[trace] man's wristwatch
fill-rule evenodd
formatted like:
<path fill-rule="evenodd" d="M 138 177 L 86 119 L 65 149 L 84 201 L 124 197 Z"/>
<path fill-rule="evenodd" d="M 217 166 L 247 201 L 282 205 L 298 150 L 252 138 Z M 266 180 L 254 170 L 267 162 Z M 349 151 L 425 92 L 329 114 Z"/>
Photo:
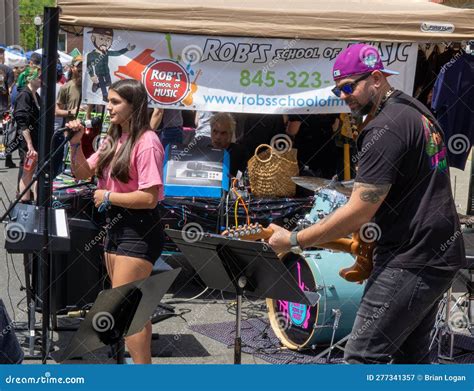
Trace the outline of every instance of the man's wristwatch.
<path fill-rule="evenodd" d="M 291 246 L 290 251 L 296 254 L 300 254 L 304 251 L 303 249 L 298 242 L 297 237 L 298 231 L 292 231 L 290 237 L 290 244 Z"/>

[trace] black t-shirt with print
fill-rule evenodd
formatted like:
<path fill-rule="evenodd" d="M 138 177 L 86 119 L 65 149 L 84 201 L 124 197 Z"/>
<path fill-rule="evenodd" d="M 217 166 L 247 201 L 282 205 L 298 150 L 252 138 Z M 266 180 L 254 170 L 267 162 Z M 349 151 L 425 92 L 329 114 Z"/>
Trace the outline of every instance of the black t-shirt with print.
<path fill-rule="evenodd" d="M 375 184 L 392 184 L 390 191 L 374 217 L 373 222 L 377 225 L 367 225 L 362 232 L 368 239 L 372 233 L 379 238 L 373 259 L 376 265 L 387 265 L 391 267 L 420 268 L 427 266 L 447 270 L 455 270 L 465 265 L 464 245 L 451 189 L 444 137 L 440 128 L 429 120 L 429 111 L 420 103 L 404 93 L 396 91 L 384 106 L 381 112 L 364 129 L 357 140 L 358 152 L 358 170 L 356 182 Z M 395 102 L 399 98 L 411 101 L 421 112 L 408 105 Z"/>

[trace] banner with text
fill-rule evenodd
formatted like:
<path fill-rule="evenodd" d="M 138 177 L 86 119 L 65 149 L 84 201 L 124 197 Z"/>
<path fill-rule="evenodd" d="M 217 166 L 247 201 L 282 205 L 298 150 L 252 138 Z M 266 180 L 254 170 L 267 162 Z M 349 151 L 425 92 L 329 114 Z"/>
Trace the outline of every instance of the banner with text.
<path fill-rule="evenodd" d="M 83 99 L 85 103 L 105 104 L 109 86 L 117 80 L 132 78 L 142 81 L 148 91 L 150 107 L 175 108 L 194 110 L 258 113 L 336 113 L 349 111 L 345 103 L 330 91 L 333 87 L 332 68 L 336 56 L 352 42 L 342 41 L 321 41 L 294 39 L 274 39 L 238 37 L 223 37 L 133 32 L 103 28 L 84 28 Z M 413 90 L 417 51 L 417 43 L 373 43 L 380 50 L 385 67 L 400 72 L 400 75 L 390 77 L 391 85 L 411 95 Z"/>

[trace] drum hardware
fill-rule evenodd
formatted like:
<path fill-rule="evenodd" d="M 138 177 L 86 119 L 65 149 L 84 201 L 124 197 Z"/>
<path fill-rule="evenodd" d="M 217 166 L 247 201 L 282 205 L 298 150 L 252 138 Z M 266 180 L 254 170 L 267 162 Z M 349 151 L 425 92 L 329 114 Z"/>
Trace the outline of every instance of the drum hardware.
<path fill-rule="evenodd" d="M 300 231 L 309 227 L 312 225 L 313 225 L 310 220 L 304 219 L 300 219 L 297 221 L 296 230 Z"/>
<path fill-rule="evenodd" d="M 452 287 L 446 293 L 439 305 L 439 308 L 435 325 L 435 332 L 433 336 L 432 340 L 430 344 L 430 350 L 437 338 L 438 340 L 438 356 L 439 358 L 452 361 L 454 358 L 454 334 L 451 329 L 449 323 L 450 315 L 452 310 L 451 307 L 451 301 Z M 448 356 L 446 356 L 441 353 L 442 347 L 442 341 L 447 335 L 450 339 L 449 344 L 450 347 Z M 444 314 L 444 320 L 443 317 L 443 312 Z"/>
<path fill-rule="evenodd" d="M 332 351 L 337 348 L 338 349 L 344 352 L 345 348 L 341 345 L 345 344 L 350 337 L 350 334 L 346 335 L 346 336 L 330 346 L 317 355 L 315 357 L 316 360 L 322 358 L 326 355 L 327 355 L 326 359 L 326 363 L 330 363 L 330 356 Z"/>
<path fill-rule="evenodd" d="M 438 346 L 438 358 L 445 360 L 453 361 L 455 359 L 454 354 L 454 341 L 455 333 L 451 319 L 453 318 L 453 314 L 456 309 L 458 309 L 462 315 L 462 320 L 466 319 L 465 328 L 469 330 L 472 326 L 469 321 L 468 317 L 465 313 L 465 304 L 466 300 L 469 300 L 469 292 L 462 295 L 451 305 L 453 299 L 452 292 L 452 287 L 446 293 L 441 301 L 440 301 L 434 327 L 432 333 L 432 337 L 429 349 L 431 350 L 435 343 L 437 342 Z M 443 354 L 442 351 L 443 342 L 446 338 L 448 339 L 449 353 L 448 355 Z"/>
<path fill-rule="evenodd" d="M 330 361 L 332 351 L 336 348 L 344 352 L 345 348 L 341 345 L 345 344 L 350 337 L 350 334 L 347 334 L 346 336 L 334 343 L 334 337 L 332 337 L 330 345 L 324 350 L 314 357 L 317 359 L 323 358 L 326 354 L 327 355 L 326 359 L 326 363 L 329 363 Z M 335 318 L 333 326 L 333 336 L 335 336 L 337 328 L 339 327 L 339 323 L 342 313 L 339 309 L 332 309 Z"/>
<path fill-rule="evenodd" d="M 297 177 L 292 177 L 292 181 L 298 185 L 308 190 L 318 192 L 325 189 L 332 189 L 342 194 L 347 197 L 351 196 L 354 181 L 339 182 L 336 177 L 331 180 L 316 177 L 304 176 L 299 176 Z"/>
<path fill-rule="evenodd" d="M 238 286 L 241 288 L 245 288 L 247 284 L 247 277 L 245 276 L 241 276 L 240 278 L 239 276 L 238 282 Z"/>
<path fill-rule="evenodd" d="M 330 346 L 331 347 L 334 345 L 334 340 L 336 331 L 339 326 L 339 322 L 341 315 L 341 311 L 338 309 L 333 309 L 332 312 L 334 316 L 333 331 L 331 339 Z M 327 360 L 325 361 L 329 362 L 332 349 L 330 349 L 328 352 Z"/>

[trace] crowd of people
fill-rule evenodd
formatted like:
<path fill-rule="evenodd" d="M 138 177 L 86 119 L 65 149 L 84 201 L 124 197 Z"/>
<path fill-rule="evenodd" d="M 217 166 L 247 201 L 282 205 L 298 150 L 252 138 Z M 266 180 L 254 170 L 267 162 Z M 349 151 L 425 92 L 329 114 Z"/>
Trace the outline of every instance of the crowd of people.
<path fill-rule="evenodd" d="M 429 333 L 434 324 L 439 301 L 452 282 L 455 274 L 465 262 L 463 241 L 457 239 L 444 251 L 439 252 L 439 245 L 460 229 L 451 190 L 443 131 L 426 107 L 416 100 L 392 87 L 387 77 L 395 73 L 385 68 L 377 50 L 365 44 L 354 44 L 340 53 L 334 64 L 334 94 L 345 101 L 353 113 L 370 119 L 357 140 L 360 157 L 353 191 L 348 203 L 309 228 L 291 232 L 276 225 L 269 225 L 274 232 L 268 242 L 276 253 L 294 252 L 299 254 L 306 248 L 344 237 L 370 223 L 380 228 L 380 234 L 374 256 L 374 268 L 366 285 L 354 326 L 355 332 L 346 345 L 345 360 L 349 363 L 429 363 Z M 164 197 L 163 184 L 164 148 L 170 143 L 182 143 L 186 138 L 186 125 L 196 129 L 194 135 L 200 147 L 225 149 L 229 152 L 231 176 L 244 171 L 255 146 L 269 142 L 276 134 L 287 133 L 299 151 L 300 169 L 328 178 L 340 172 L 334 150 L 334 116 L 282 116 L 250 115 L 243 118 L 226 113 L 194 113 L 190 119 L 184 111 L 165 109 L 147 109 L 148 97 L 144 85 L 136 80 L 121 80 L 109 85 L 106 107 L 111 125 L 99 149 L 87 157 L 82 146 L 85 128 L 76 118 L 81 106 L 82 57 L 78 56 L 72 60 L 67 83 L 58 87 L 56 110 L 57 123 L 62 122 L 75 133 L 69 143 L 72 174 L 78 179 L 98 177 L 94 200 L 95 206 L 117 224 L 108 228 L 104 246 L 107 270 L 113 287 L 148 277 L 163 248 L 163 230 L 156 206 Z M 34 171 L 38 148 L 41 74 L 39 64 L 32 62 L 15 80 L 14 71 L 1 67 L 8 92 L 7 111 L 11 109 L 17 128 L 21 164 L 19 190 L 25 187 Z M 151 325 L 149 321 L 142 331 L 125 339 L 134 363 L 151 363 Z M 370 315 L 384 307 L 384 312 L 369 330 L 359 334 Z M 382 142 L 373 143 L 374 136 L 385 129 Z M 23 202 L 32 201 L 34 193 L 24 195 Z M 375 58 L 366 58 L 366 53 L 376 53 Z M 58 84 L 63 76 L 58 66 Z M 12 166 L 11 156 L 5 163 Z"/>
<path fill-rule="evenodd" d="M 31 180 L 37 165 L 39 133 L 39 124 L 41 104 L 41 55 L 33 52 L 27 65 L 11 68 L 4 64 L 5 58 L 4 49 L 0 49 L 0 118 L 9 125 L 3 128 L 4 135 L 2 141 L 4 145 L 5 168 L 17 168 L 12 156 L 17 149 L 20 160 L 17 191 L 21 193 Z M 74 105 L 80 106 L 80 92 L 81 84 L 76 81 L 81 75 L 76 65 L 83 60 L 79 56 L 74 58 L 71 65 L 63 67 L 58 59 L 56 69 L 57 75 L 56 94 L 58 105 L 56 112 L 55 129 L 65 124 L 65 116 L 60 107 Z M 31 202 L 35 197 L 35 186 L 31 191 L 26 193 L 22 198 L 21 202 Z M 59 173 L 59 168 L 62 164 L 63 156 L 57 156 L 55 163 L 55 174 Z M 70 87 L 75 84 L 75 89 Z M 70 119 L 75 117 L 71 114 Z M 58 139 L 55 144 L 62 140 Z"/>
<path fill-rule="evenodd" d="M 247 167 L 247 162 L 253 154 L 257 146 L 264 143 L 269 144 L 274 136 L 285 133 L 291 137 L 298 152 L 298 161 L 302 175 L 309 175 L 331 178 L 341 172 L 342 153 L 338 155 L 332 126 L 338 115 L 290 115 L 234 114 L 218 112 L 192 111 L 154 108 L 147 111 L 151 129 L 156 131 L 164 148 L 170 143 L 189 144 L 194 138 L 200 148 L 219 148 L 227 150 L 230 156 L 230 175 L 235 176 L 239 170 L 243 174 Z M 0 90 L 0 115 L 5 116 L 9 115 L 12 119 L 8 134 L 4 139 L 5 149 L 5 168 L 17 168 L 11 154 L 18 150 L 20 158 L 20 166 L 17 191 L 21 192 L 30 181 L 35 170 L 37 161 L 41 82 L 41 55 L 33 53 L 26 67 L 16 67 L 12 69 L 4 64 L 3 52 L 0 50 L 0 75 L 5 74 L 2 79 L 4 88 Z M 91 105 L 82 105 L 82 57 L 78 54 L 64 69 L 58 60 L 57 69 L 55 124 L 55 130 L 78 117 L 79 112 L 85 112 L 86 119 L 90 119 L 93 111 L 101 111 Z M 53 173 L 57 176 L 63 169 L 64 155 L 58 153 L 53 160 Z M 61 144 L 64 136 L 54 132 L 53 148 Z M 87 158 L 93 153 L 90 143 L 83 143 L 84 152 Z M 34 200 L 35 194 L 34 190 L 23 196 L 22 201 L 27 202 Z M 27 169 L 23 168 L 27 161 Z"/>

